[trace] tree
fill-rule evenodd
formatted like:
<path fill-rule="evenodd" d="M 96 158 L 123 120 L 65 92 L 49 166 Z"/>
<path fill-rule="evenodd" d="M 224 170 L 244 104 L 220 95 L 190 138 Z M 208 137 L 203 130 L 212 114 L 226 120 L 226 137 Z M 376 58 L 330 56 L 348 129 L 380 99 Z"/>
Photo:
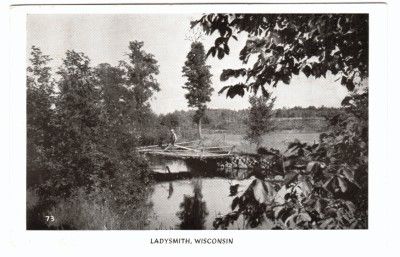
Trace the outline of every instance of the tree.
<path fill-rule="evenodd" d="M 128 101 L 135 104 L 134 105 L 131 110 L 132 126 L 133 133 L 140 137 L 144 134 L 154 121 L 148 117 L 153 115 L 148 101 L 150 100 L 154 93 L 160 91 L 159 84 L 155 76 L 159 74 L 159 65 L 153 54 L 148 53 L 143 50 L 144 43 L 140 41 L 131 41 L 129 44 L 129 48 L 130 52 L 128 54 L 129 62 L 123 61 L 120 62 L 120 67 L 126 72 L 126 78 L 125 87 L 129 90 L 129 94 L 132 94 L 133 99 Z"/>
<path fill-rule="evenodd" d="M 209 50 L 207 55 L 218 56 L 219 60 L 229 53 L 229 42 L 230 38 L 237 39 L 235 33 L 248 32 L 248 39 L 240 54 L 240 60 L 246 65 L 251 56 L 257 56 L 252 68 L 226 69 L 221 74 L 221 80 L 225 81 L 232 77 L 246 77 L 246 83 L 238 83 L 234 85 L 223 87 L 220 92 L 227 90 L 227 96 L 233 97 L 237 95 L 243 95 L 247 89 L 256 92 L 261 88 L 263 94 L 268 95 L 267 85 L 276 87 L 280 81 L 288 85 L 293 75 L 297 75 L 301 72 L 307 76 L 320 77 L 325 77 L 328 71 L 341 77 L 341 84 L 346 86 L 350 92 L 364 79 L 368 77 L 368 14 L 363 14 L 231 14 L 209 14 L 203 16 L 198 20 L 192 22 L 192 26 L 200 25 L 208 36 L 219 31 L 219 37 L 215 40 L 215 44 Z"/>
<path fill-rule="evenodd" d="M 126 104 L 132 102 L 125 99 L 127 90 L 125 86 L 126 82 L 125 77 L 125 71 L 119 67 L 114 67 L 107 63 L 101 63 L 94 69 L 94 73 L 96 77 L 97 83 L 100 88 L 101 92 L 101 97 L 104 101 L 104 106 L 106 111 L 110 117 L 117 118 L 121 116 L 125 108 Z"/>
<path fill-rule="evenodd" d="M 38 204 L 26 212 L 29 217 L 28 228 L 48 228 L 54 224 L 43 224 L 43 215 L 51 210 L 72 208 L 73 213 L 80 210 L 86 200 L 112 213 L 129 226 L 133 223 L 131 218 L 137 210 L 138 203 L 145 205 L 144 200 L 147 196 L 150 177 L 147 161 L 136 153 L 137 142 L 134 136 L 137 130 L 131 127 L 137 123 L 137 114 L 147 115 L 148 122 L 157 120 L 145 100 L 139 107 L 136 101 L 152 94 L 150 87 L 156 88 L 146 75 L 153 72 L 130 67 L 134 71 L 145 78 L 133 84 L 132 77 L 128 77 L 125 66 L 114 67 L 108 64 L 101 64 L 95 68 L 90 67 L 90 60 L 84 53 L 68 50 L 57 73 L 57 79 L 53 79 L 48 64 L 50 58 L 42 54 L 38 48 L 33 48 L 31 63 L 27 70 L 28 110 L 27 124 L 28 128 L 28 150 L 27 163 L 28 183 L 33 181 L 31 174 L 37 176 L 36 171 L 45 172 L 47 176 L 34 185 L 29 185 L 39 196 Z M 75 217 L 57 225 L 77 229 L 89 225 Z M 151 69 L 143 63 L 154 63 L 156 60 L 144 60 L 137 58 L 138 63 L 143 64 L 143 69 Z M 53 83 L 58 90 L 55 94 L 52 89 Z M 82 197 L 74 192 L 83 192 L 85 201 Z M 67 205 L 57 206 L 65 201 Z"/>
<path fill-rule="evenodd" d="M 60 77 L 58 84 L 59 92 L 56 104 L 58 134 L 58 144 L 56 148 L 58 151 L 56 155 L 62 168 L 58 172 L 59 176 L 57 182 L 70 181 L 64 185 L 84 186 L 93 183 L 93 175 L 102 173 L 102 167 L 104 163 L 104 153 L 105 149 L 102 141 L 105 137 L 105 121 L 102 116 L 102 111 L 100 101 L 100 89 L 97 85 L 93 70 L 90 66 L 90 60 L 84 53 L 68 50 L 62 64 L 57 73 Z"/>
<path fill-rule="evenodd" d="M 160 116 L 160 124 L 164 126 L 165 126 L 170 129 L 178 127 L 180 122 L 179 121 L 179 116 L 175 113 L 167 113 L 169 114 L 161 115 Z"/>
<path fill-rule="evenodd" d="M 182 70 L 183 72 L 183 76 L 187 78 L 187 81 L 183 87 L 185 89 L 189 92 L 184 95 L 188 101 L 188 106 L 196 108 L 196 112 L 194 116 L 194 120 L 198 127 L 198 135 L 200 139 L 202 137 L 201 130 L 202 121 L 205 115 L 206 107 L 206 103 L 211 101 L 211 96 L 213 89 L 211 86 L 211 79 L 210 66 L 206 64 L 206 57 L 204 47 L 201 42 L 193 42 L 191 45 L 191 49 L 187 56 L 187 60 L 185 61 L 185 65 Z"/>
<path fill-rule="evenodd" d="M 63 119 L 63 124 L 68 124 L 70 130 L 81 137 L 93 132 L 92 128 L 100 125 L 100 89 L 96 85 L 96 80 L 93 70 L 90 66 L 90 59 L 83 53 L 68 50 L 62 65 L 57 73 L 61 78 L 58 84 L 59 91 L 58 99 L 56 107 L 60 118 Z"/>
<path fill-rule="evenodd" d="M 134 135 L 134 128 L 136 124 L 136 103 L 134 91 L 128 88 L 127 87 L 126 75 L 125 70 L 120 67 L 114 67 L 107 63 L 102 63 L 94 69 L 97 84 L 100 89 L 104 118 L 107 122 L 108 132 L 111 135 L 107 137 L 108 144 L 113 146 L 121 152 L 130 152 L 137 143 L 137 136 Z"/>
<path fill-rule="evenodd" d="M 136 107 L 139 111 L 142 108 L 146 107 L 146 103 L 152 96 L 154 92 L 160 91 L 159 84 L 155 76 L 159 74 L 159 67 L 158 63 L 153 54 L 148 53 L 143 50 L 144 43 L 139 41 L 131 41 L 129 44 L 130 53 L 128 54 L 129 58 L 129 64 L 123 61 L 119 64 L 126 69 L 127 81 L 127 87 L 131 89 L 134 93 L 136 103 Z"/>
<path fill-rule="evenodd" d="M 149 172 L 147 164 L 144 159 L 137 155 L 134 148 L 136 144 L 131 125 L 136 113 L 144 110 L 138 108 L 133 88 L 128 88 L 122 68 L 104 64 L 95 69 L 90 66 L 90 60 L 85 54 L 72 51 L 67 51 L 63 64 L 59 69 L 60 80 L 58 84 L 60 90 L 56 107 L 59 126 L 59 139 L 57 156 L 60 166 L 56 173 L 53 186 L 68 193 L 80 187 L 89 193 L 93 193 L 99 197 L 98 201 L 111 201 L 115 211 L 123 217 L 136 209 L 131 207 L 136 205 L 146 191 L 143 189 L 149 181 Z"/>
<path fill-rule="evenodd" d="M 193 196 L 184 195 L 182 204 L 180 202 L 180 211 L 177 212 L 177 215 L 181 222 L 179 225 L 179 228 L 185 230 L 197 230 L 204 229 L 204 225 L 207 217 L 209 213 L 208 214 L 207 206 L 205 201 L 203 201 L 202 188 L 201 180 L 192 180 L 193 192 Z"/>
<path fill-rule="evenodd" d="M 54 113 L 52 108 L 54 103 L 54 84 L 51 78 L 51 68 L 48 66 L 51 59 L 48 55 L 44 55 L 38 47 L 32 46 L 31 51 L 31 57 L 29 60 L 31 64 L 27 69 L 27 166 L 28 186 L 32 183 L 37 183 L 38 176 L 39 177 L 47 176 L 47 172 L 49 168 L 46 164 L 48 163 L 46 151 L 47 152 L 51 150 L 52 140 L 52 120 Z"/>
<path fill-rule="evenodd" d="M 258 97 L 254 95 L 249 98 L 249 101 L 251 106 L 249 112 L 249 117 L 247 123 L 248 128 L 246 134 L 245 138 L 251 142 L 256 144 L 258 149 L 263 140 L 262 141 L 262 136 L 271 130 L 272 130 L 271 122 L 271 118 L 273 115 L 272 110 L 275 98 L 271 99 L 267 97 L 262 96 Z"/>

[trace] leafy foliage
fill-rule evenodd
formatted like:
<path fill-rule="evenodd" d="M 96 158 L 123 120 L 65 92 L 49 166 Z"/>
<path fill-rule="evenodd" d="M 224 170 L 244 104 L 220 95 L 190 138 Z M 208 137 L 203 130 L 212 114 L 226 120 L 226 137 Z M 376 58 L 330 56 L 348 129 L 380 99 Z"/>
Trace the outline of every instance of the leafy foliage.
<path fill-rule="evenodd" d="M 218 56 L 219 60 L 229 53 L 229 43 L 231 39 L 237 39 L 236 34 L 243 32 L 248 33 L 248 39 L 240 54 L 239 59 L 246 65 L 249 61 L 251 56 L 255 56 L 256 60 L 250 69 L 225 69 L 221 75 L 221 80 L 224 81 L 231 77 L 236 78 L 240 76 L 246 78 L 246 83 L 239 83 L 229 87 L 236 89 L 228 91 L 227 96 L 243 95 L 243 90 L 251 90 L 257 92 L 260 88 L 265 91 L 267 85 L 275 87 L 280 81 L 288 85 L 293 75 L 297 75 L 301 72 L 307 76 L 320 77 L 325 77 L 328 71 L 341 77 L 341 84 L 347 87 L 350 91 L 354 90 L 355 86 L 368 76 L 368 15 L 363 14 L 234 14 L 207 14 L 192 23 L 192 27 L 201 26 L 207 35 L 218 34 L 214 44 L 209 50 L 207 55 Z"/>

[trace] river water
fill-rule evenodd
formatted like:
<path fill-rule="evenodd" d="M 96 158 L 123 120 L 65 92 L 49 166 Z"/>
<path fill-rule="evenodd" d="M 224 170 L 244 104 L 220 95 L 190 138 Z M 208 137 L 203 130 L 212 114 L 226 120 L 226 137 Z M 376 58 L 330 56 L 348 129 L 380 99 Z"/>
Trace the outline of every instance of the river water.
<path fill-rule="evenodd" d="M 151 162 L 153 170 L 160 173 L 168 173 L 167 165 L 171 173 L 189 174 L 184 178 L 180 178 L 169 181 L 156 182 L 153 187 L 152 193 L 148 200 L 152 206 L 152 210 L 149 216 L 149 220 L 148 229 L 213 229 L 213 221 L 219 215 L 227 214 L 231 209 L 231 205 L 233 197 L 229 195 L 229 188 L 230 184 L 239 184 L 239 191 L 245 190 L 249 182 L 247 171 L 238 171 L 230 172 L 229 175 L 217 171 L 214 164 L 209 162 L 187 161 L 176 159 L 168 159 L 152 158 Z M 235 223 L 229 227 L 232 229 L 239 229 L 243 227 L 244 221 L 240 219 Z"/>

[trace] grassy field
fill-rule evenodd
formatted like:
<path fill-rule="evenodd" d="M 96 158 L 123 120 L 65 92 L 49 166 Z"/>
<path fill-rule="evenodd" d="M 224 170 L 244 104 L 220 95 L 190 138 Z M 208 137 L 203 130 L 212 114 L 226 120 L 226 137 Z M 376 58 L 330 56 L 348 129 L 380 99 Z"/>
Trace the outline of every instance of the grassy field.
<path fill-rule="evenodd" d="M 313 143 L 318 141 L 320 133 L 316 132 L 311 132 L 285 131 L 280 131 L 278 132 L 272 132 L 267 134 L 263 137 L 263 141 L 262 146 L 268 148 L 273 148 L 278 149 L 282 151 L 286 150 L 288 143 L 292 142 L 296 139 L 302 142 Z M 206 145 L 235 145 L 237 150 L 243 152 L 254 153 L 256 150 L 256 145 L 250 143 L 243 138 L 244 136 L 239 134 L 219 133 L 213 134 L 204 134 L 204 140 Z"/>

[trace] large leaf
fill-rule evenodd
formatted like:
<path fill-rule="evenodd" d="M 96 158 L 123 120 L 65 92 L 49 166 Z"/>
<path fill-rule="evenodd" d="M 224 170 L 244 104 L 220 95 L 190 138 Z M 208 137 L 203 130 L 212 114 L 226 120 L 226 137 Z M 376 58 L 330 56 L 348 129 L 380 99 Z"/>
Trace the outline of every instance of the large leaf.
<path fill-rule="evenodd" d="M 314 209 L 319 213 L 317 214 L 322 215 L 325 208 L 327 206 L 327 202 L 322 199 L 317 199 L 315 202 Z"/>
<path fill-rule="evenodd" d="M 311 75 L 312 71 L 311 67 L 308 65 L 306 65 L 302 70 L 304 74 L 305 74 L 307 78 Z"/>
<path fill-rule="evenodd" d="M 353 91 L 355 87 L 355 85 L 353 81 L 352 80 L 348 80 L 346 84 L 346 88 L 350 91 Z"/>
<path fill-rule="evenodd" d="M 320 224 L 320 228 L 323 229 L 329 229 L 329 228 L 332 224 L 334 221 L 334 219 L 333 218 L 329 218 L 325 220 Z"/>
<path fill-rule="evenodd" d="M 234 184 L 236 185 L 231 185 L 230 188 L 230 195 L 228 196 L 235 196 L 238 192 L 238 190 L 239 184 Z"/>
<path fill-rule="evenodd" d="M 235 210 L 237 206 L 238 206 L 240 202 L 240 198 L 239 197 L 235 197 L 232 202 L 231 207 L 232 210 Z"/>
<path fill-rule="evenodd" d="M 224 69 L 221 74 L 220 76 L 220 80 L 223 81 L 225 81 L 232 77 L 237 78 L 240 76 L 244 76 L 246 75 L 246 71 L 243 67 L 242 69 L 235 69 L 237 70 L 231 69 Z"/>
<path fill-rule="evenodd" d="M 313 173 L 317 172 L 322 169 L 326 166 L 325 163 L 316 161 L 312 161 L 308 163 L 306 167 L 306 172 L 310 173 L 313 172 Z"/>
<path fill-rule="evenodd" d="M 270 93 L 263 87 L 265 86 L 261 86 L 263 96 L 267 98 L 269 98 L 270 97 Z"/>
<path fill-rule="evenodd" d="M 261 180 L 257 179 L 256 178 L 256 182 L 253 187 L 253 191 L 255 199 L 260 203 L 263 203 L 268 202 L 269 198 L 267 189 Z"/>
<path fill-rule="evenodd" d="M 251 183 L 246 191 L 246 192 L 250 192 L 252 193 L 255 200 L 256 200 L 260 203 L 264 203 L 269 202 L 272 200 L 275 195 L 275 191 L 273 185 L 256 178 Z"/>
<path fill-rule="evenodd" d="M 338 183 L 340 188 L 343 193 L 347 191 L 348 187 L 347 183 L 343 178 L 339 177 L 337 177 Z"/>
<path fill-rule="evenodd" d="M 285 174 L 284 179 L 284 183 L 283 181 L 284 185 L 288 186 L 286 185 L 288 185 L 294 181 L 295 181 L 298 175 L 298 173 L 294 171 L 290 171 L 292 172 L 287 172 L 289 173 Z"/>
<path fill-rule="evenodd" d="M 229 88 L 227 92 L 227 97 L 233 98 L 237 95 L 241 95 L 239 96 L 243 97 L 245 92 L 244 90 L 246 86 L 243 84 L 236 84 L 236 85 L 229 87 Z"/>
<path fill-rule="evenodd" d="M 217 48 L 218 56 L 217 54 L 218 59 L 222 59 L 224 57 L 225 53 L 223 48 L 219 47 Z"/>
<path fill-rule="evenodd" d="M 296 219 L 296 223 L 305 222 L 310 222 L 312 220 L 310 215 L 308 214 L 309 213 L 304 212 L 300 213 L 299 215 L 297 215 Z"/>
<path fill-rule="evenodd" d="M 210 54 L 214 57 L 216 53 L 216 51 L 217 51 L 215 47 L 214 46 L 210 48 L 206 55 L 206 59 Z"/>
<path fill-rule="evenodd" d="M 349 105 L 353 98 L 351 96 L 347 96 L 342 100 L 341 104 L 342 106 L 346 106 Z"/>
<path fill-rule="evenodd" d="M 329 191 L 329 186 L 332 182 L 334 177 L 329 178 L 323 185 L 323 189 L 324 188 Z"/>
<path fill-rule="evenodd" d="M 224 52 L 225 54 L 229 55 L 230 51 L 228 44 L 225 43 L 223 46 Z"/>
<path fill-rule="evenodd" d="M 347 209 L 348 209 L 350 213 L 354 214 L 354 213 L 356 209 L 356 208 L 355 204 L 350 201 L 346 201 L 345 203 L 347 207 Z"/>
<path fill-rule="evenodd" d="M 301 181 L 298 186 L 301 190 L 302 194 L 306 197 L 311 194 L 312 190 L 312 184 L 309 182 L 305 180 L 303 181 Z"/>
<path fill-rule="evenodd" d="M 232 86 L 225 86 L 223 87 L 222 87 L 220 91 L 219 90 L 218 94 L 222 94 L 225 90 L 230 88 Z"/>
<path fill-rule="evenodd" d="M 348 179 L 349 181 L 354 183 L 354 171 L 351 169 L 344 169 L 342 172 L 342 174 L 346 177 L 347 181 Z"/>

